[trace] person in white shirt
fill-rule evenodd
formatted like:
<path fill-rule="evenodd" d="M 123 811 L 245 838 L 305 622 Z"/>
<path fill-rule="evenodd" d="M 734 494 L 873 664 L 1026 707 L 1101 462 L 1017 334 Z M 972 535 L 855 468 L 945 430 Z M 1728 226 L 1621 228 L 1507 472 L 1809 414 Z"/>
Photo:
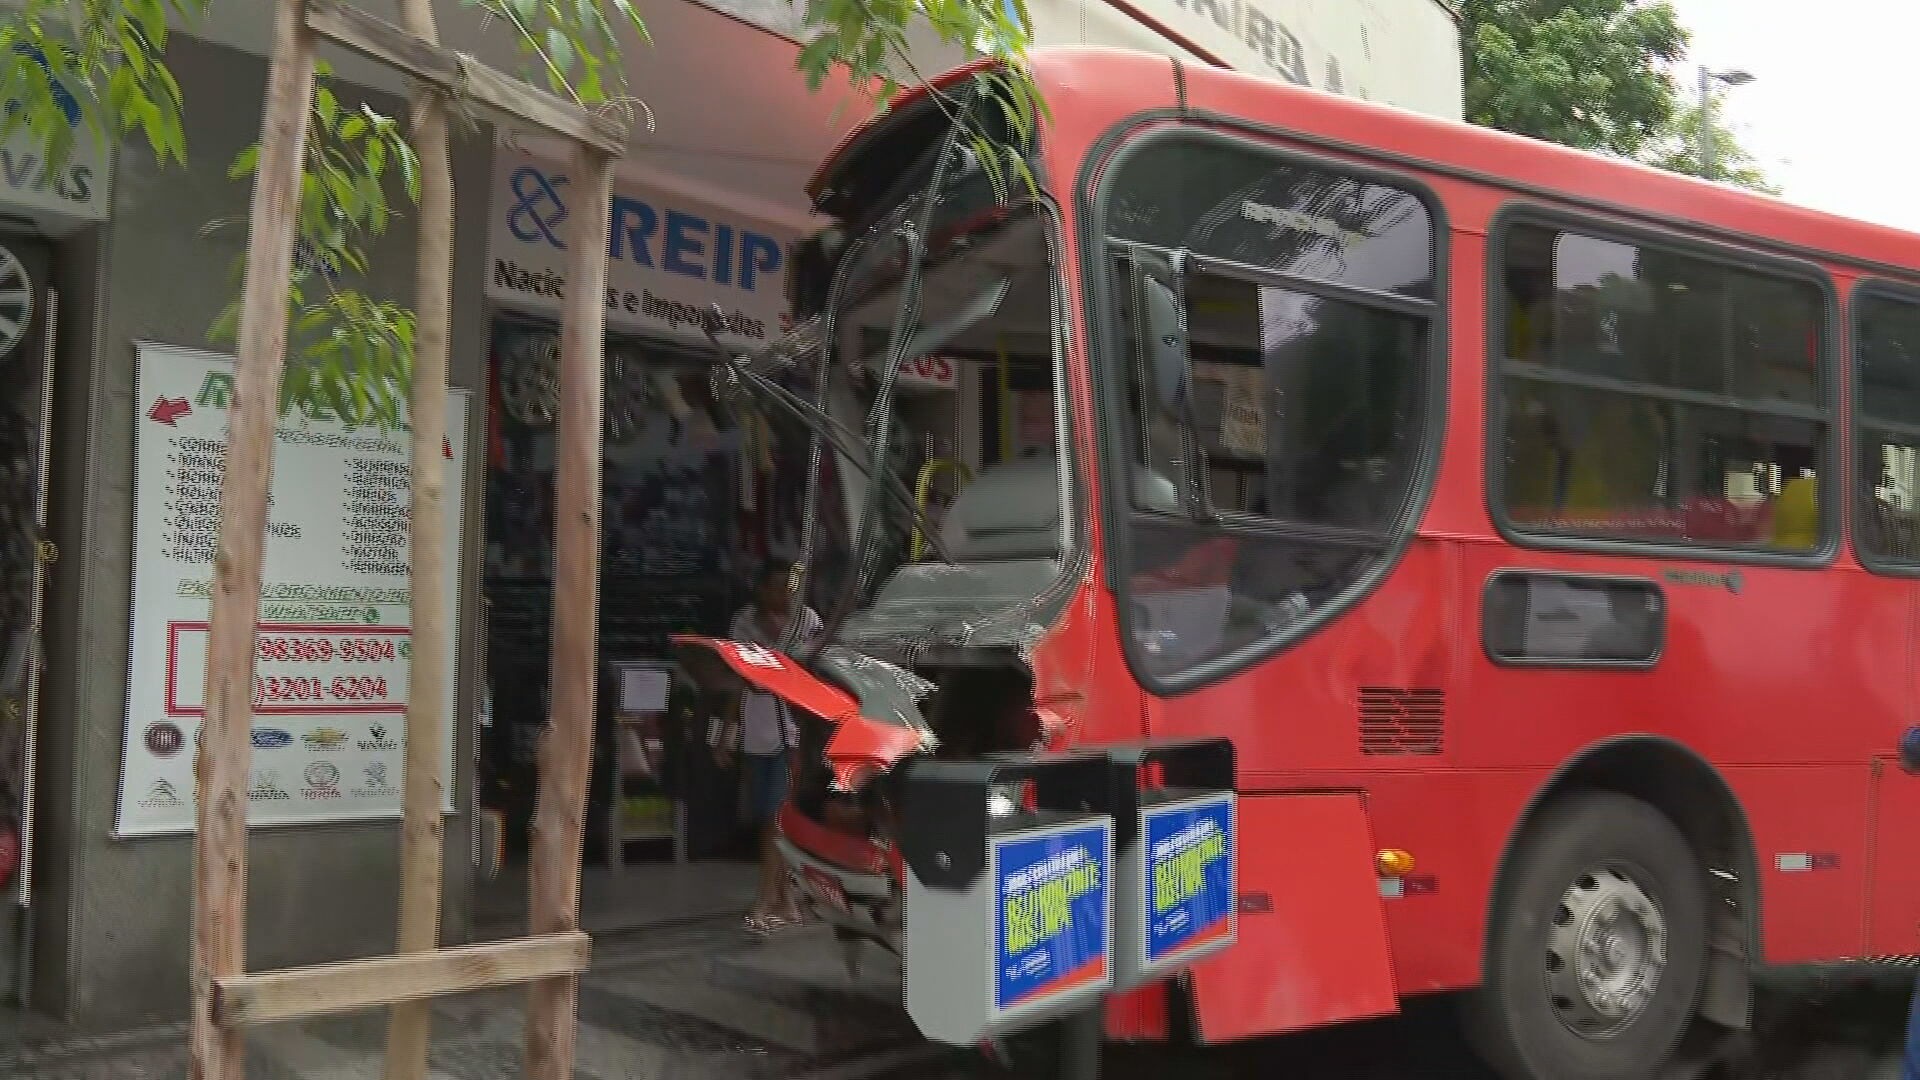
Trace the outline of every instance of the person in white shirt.
<path fill-rule="evenodd" d="M 746 921 L 749 930 L 766 933 L 802 921 L 798 905 L 789 887 L 787 870 L 775 844 L 777 813 L 784 802 L 799 750 L 798 728 L 789 705 L 769 693 L 748 689 L 740 694 L 734 721 L 722 730 L 716 750 L 722 767 L 730 767 L 733 753 L 740 752 L 747 786 L 749 816 L 761 839 L 761 871 L 759 893 Z M 809 642 L 823 631 L 821 619 L 811 608 L 793 603 L 793 567 L 782 560 L 769 560 L 758 575 L 754 601 L 737 613 L 730 630 L 731 639 L 777 649 L 783 645 L 789 625 L 797 617 L 800 622 L 800 642 Z"/>

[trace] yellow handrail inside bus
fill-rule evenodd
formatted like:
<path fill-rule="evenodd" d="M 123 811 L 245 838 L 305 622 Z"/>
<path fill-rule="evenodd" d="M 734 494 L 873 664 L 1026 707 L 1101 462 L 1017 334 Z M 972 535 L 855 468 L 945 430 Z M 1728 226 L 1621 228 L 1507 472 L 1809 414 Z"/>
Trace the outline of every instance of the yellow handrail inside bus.
<path fill-rule="evenodd" d="M 960 486 L 969 482 L 972 476 L 971 471 L 963 462 L 949 458 L 936 458 L 928 461 L 921 468 L 915 485 L 915 504 L 921 515 L 925 515 L 934 479 L 943 471 L 952 471 L 956 480 L 956 494 Z M 923 557 L 927 541 L 920 527 L 916 524 L 910 546 L 910 559 L 917 562 Z"/>
<path fill-rule="evenodd" d="M 998 357 L 998 415 L 1000 459 L 1005 462 L 1013 458 L 1013 438 L 1014 424 L 1012 409 L 1011 367 L 1004 341 L 996 340 L 996 350 Z"/>

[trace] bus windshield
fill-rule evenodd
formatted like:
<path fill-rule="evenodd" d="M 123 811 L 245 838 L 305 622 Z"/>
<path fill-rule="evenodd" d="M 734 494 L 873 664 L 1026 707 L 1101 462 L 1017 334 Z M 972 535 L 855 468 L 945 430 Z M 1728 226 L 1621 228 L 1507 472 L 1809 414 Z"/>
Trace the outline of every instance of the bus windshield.
<path fill-rule="evenodd" d="M 880 204 L 848 207 L 841 218 L 853 226 L 822 283 L 795 283 L 800 293 L 812 288 L 821 302 L 792 340 L 806 340 L 805 361 L 789 366 L 787 388 L 804 402 L 810 468 L 799 548 L 807 596 L 826 620 L 824 641 L 895 659 L 933 646 L 1023 646 L 1050 620 L 1069 551 L 1071 503 L 1058 440 L 1059 297 L 1052 216 L 1026 180 L 983 163 L 963 99 L 950 90 L 930 107 L 948 111 L 943 125 L 903 116 L 894 121 L 924 133 L 920 146 L 902 149 L 897 138 L 852 166 L 851 185 L 876 192 Z M 883 172 L 889 184 L 859 172 Z"/>

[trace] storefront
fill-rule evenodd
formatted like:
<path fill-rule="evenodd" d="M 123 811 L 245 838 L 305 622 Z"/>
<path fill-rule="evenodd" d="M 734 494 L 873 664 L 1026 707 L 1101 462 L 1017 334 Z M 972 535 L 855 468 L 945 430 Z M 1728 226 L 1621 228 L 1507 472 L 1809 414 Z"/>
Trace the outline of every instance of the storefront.
<path fill-rule="evenodd" d="M 769 221 L 643 182 L 616 182 L 608 273 L 599 661 L 602 674 L 582 907 L 590 928 L 636 925 L 744 909 L 752 898 L 753 839 L 742 817 L 738 765 L 721 765 L 708 744 L 711 722 L 727 703 L 701 695 L 670 660 L 669 634 L 725 635 L 764 560 L 800 561 L 809 433 L 745 401 L 714 395 L 715 349 L 701 329 L 705 312 L 718 310 L 723 348 L 745 351 L 764 345 L 788 327 L 787 262 L 805 219 Z M 493 170 L 486 290 L 492 316 L 486 399 L 484 566 L 486 669 L 492 704 L 476 761 L 487 883 L 476 901 L 484 920 L 518 910 L 535 780 L 538 734 L 547 717 L 551 580 L 553 420 L 556 406 L 557 307 L 566 286 L 556 221 L 567 213 L 567 167 L 521 148 L 501 148 Z M 919 357 L 902 371 L 898 474 L 914 480 L 932 517 L 983 465 L 1052 446 L 1052 384 L 1044 358 L 1002 342 L 1002 347 Z M 828 609 L 845 538 L 824 535 L 815 546 L 814 607 Z M 845 514 L 829 510 L 816 518 L 827 531 L 844 526 Z M 911 555 L 914 538 L 901 534 L 895 545 Z"/>
<path fill-rule="evenodd" d="M 208 534 L 214 522 L 231 361 L 206 333 L 234 292 L 233 266 L 245 243 L 249 186 L 226 178 L 226 164 L 258 137 L 270 8 L 241 7 L 205 29 L 218 41 L 176 36 L 171 59 L 185 98 L 189 168 L 158 169 L 143 146 L 97 161 L 82 151 L 63 176 L 39 184 L 22 149 L 0 146 L 0 405 L 10 412 L 0 510 L 0 894 L 13 901 L 0 921 L 0 997 L 94 1027 L 179 1018 L 186 1010 L 194 746 Z M 620 292 L 612 298 L 610 476 L 640 478 L 609 505 L 607 656 L 655 655 L 664 629 L 731 613 L 737 547 L 681 528 L 716 516 L 737 498 L 730 481 L 702 492 L 700 465 L 738 459 L 739 437 L 678 410 L 697 407 L 703 376 L 664 396 L 658 372 L 706 370 L 689 306 L 722 301 L 744 340 L 779 333 L 786 243 L 806 227 L 803 180 L 858 112 L 830 92 L 810 97 L 793 69 L 795 45 L 697 4 L 667 4 L 648 14 L 659 47 L 633 58 L 634 91 L 656 119 L 623 162 Z M 398 805 L 405 694 L 404 452 L 377 432 L 343 430 L 331 417 L 286 416 L 277 441 L 263 630 L 262 676 L 281 681 L 255 722 L 249 857 L 249 968 L 260 970 L 391 951 L 397 902 Z M 545 603 L 537 559 L 512 531 L 542 513 L 512 490 L 540 472 L 538 424 L 513 424 L 538 412 L 538 386 L 496 396 L 495 373 L 550 330 L 540 279 L 559 267 L 545 236 L 559 221 L 528 175 L 513 196 L 506 164 L 531 151 L 556 192 L 556 148 L 481 124 L 455 141 L 456 251 L 448 445 L 454 654 L 441 939 L 460 944 L 487 932 L 479 890 L 519 876 L 488 874 L 498 838 L 480 812 L 479 760 L 537 702 L 504 700 L 490 726 L 485 671 L 520 655 L 492 625 L 485 600 L 510 624 L 518 598 Z M 404 116 L 403 84 L 370 64 L 332 57 L 339 99 Z M 412 293 L 412 234 L 404 220 L 373 253 L 370 291 L 404 300 Z M 513 42 L 467 19 L 449 20 L 449 44 L 510 69 Z M 518 268 L 495 277 L 491 253 Z M 36 666 L 34 611 L 44 610 Z"/>
<path fill-rule="evenodd" d="M 94 142 L 81 137 L 63 168 L 49 170 L 37 143 L 23 132 L 0 144 L 0 894 L 6 909 L 0 920 L 0 989 L 24 989 L 33 940 L 28 916 L 33 898 L 38 736 L 48 716 L 44 633 L 48 576 L 61 551 L 48 530 L 51 448 L 72 433 L 71 417 L 54 415 L 54 391 L 63 355 L 90 332 L 92 312 L 65 306 L 70 297 L 86 297 L 85 275 L 92 264 L 94 239 L 110 210 L 111 161 Z M 65 98 L 69 123 L 79 124 L 78 106 Z"/>
<path fill-rule="evenodd" d="M 761 346 L 787 329 L 786 264 L 796 222 L 770 221 L 668 189 L 622 178 L 615 186 L 608 267 L 599 660 L 604 678 L 596 733 L 583 904 L 589 924 L 603 928 L 707 914 L 751 881 L 751 867 L 688 868 L 739 848 L 737 780 L 706 753 L 706 724 L 711 708 L 671 667 L 667 637 L 678 632 L 721 633 L 747 596 L 754 565 L 768 554 L 792 557 L 797 509 L 787 497 L 795 448 L 776 445 L 776 433 L 714 398 L 709 380 L 716 356 L 701 327 L 710 308 L 722 313 L 722 343 L 739 350 Z M 497 884 L 479 899 L 488 916 L 520 908 L 539 736 L 548 714 L 554 420 L 557 404 L 558 308 L 567 283 L 560 231 L 572 186 L 566 165 L 516 147 L 502 147 L 493 170 L 487 251 L 490 346 L 487 359 L 484 560 L 486 667 L 492 702 L 476 760 L 487 869 Z M 655 863 L 649 879 L 622 872 L 630 859 Z M 659 871 L 698 885 L 661 889 Z"/>

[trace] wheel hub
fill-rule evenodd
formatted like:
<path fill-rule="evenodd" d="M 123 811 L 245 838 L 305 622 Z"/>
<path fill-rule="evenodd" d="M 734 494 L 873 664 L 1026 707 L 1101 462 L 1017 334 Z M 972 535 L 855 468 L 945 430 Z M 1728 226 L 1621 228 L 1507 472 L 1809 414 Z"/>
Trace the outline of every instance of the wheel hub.
<path fill-rule="evenodd" d="M 1667 931 L 1664 916 L 1647 891 L 1625 870 L 1609 867 L 1582 874 L 1571 883 L 1553 914 L 1545 960 L 1546 988 L 1555 1014 L 1569 1030 L 1586 1038 L 1605 1039 L 1618 1034 L 1637 1020 L 1653 997 L 1667 961 Z"/>

